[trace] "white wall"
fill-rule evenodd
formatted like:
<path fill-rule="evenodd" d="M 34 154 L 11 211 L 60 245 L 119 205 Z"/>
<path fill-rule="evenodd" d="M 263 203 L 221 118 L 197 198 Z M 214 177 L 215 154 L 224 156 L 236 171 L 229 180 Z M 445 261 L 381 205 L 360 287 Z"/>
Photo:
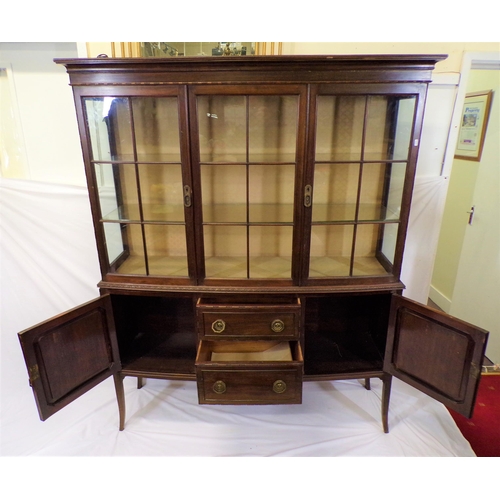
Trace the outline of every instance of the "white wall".
<path fill-rule="evenodd" d="M 24 42 L 10 43 L 0 42 L 0 61 L 10 66 L 17 102 L 13 103 L 17 108 L 24 139 L 27 167 L 24 171 L 27 179 L 52 183 L 84 186 L 86 184 L 72 93 L 65 67 L 53 62 L 53 58 L 78 57 L 78 47 L 76 43 L 40 43 Z"/>

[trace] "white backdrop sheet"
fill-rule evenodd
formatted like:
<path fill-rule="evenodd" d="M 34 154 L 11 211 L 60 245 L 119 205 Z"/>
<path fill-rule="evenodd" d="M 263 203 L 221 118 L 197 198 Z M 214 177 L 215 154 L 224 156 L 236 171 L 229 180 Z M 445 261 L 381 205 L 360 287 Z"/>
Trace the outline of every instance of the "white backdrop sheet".
<path fill-rule="evenodd" d="M 202 406 L 197 404 L 196 384 L 192 382 L 148 380 L 141 390 L 136 389 L 136 379 L 125 378 L 127 416 L 125 431 L 118 431 L 118 412 L 112 380 L 107 380 L 43 423 L 39 420 L 17 336 L 18 332 L 97 296 L 96 284 L 100 279 L 87 192 L 85 188 L 6 179 L 1 179 L 0 189 L 1 269 L 1 363 L 0 454 L 5 457 L 33 456 L 110 457 L 436 457 L 450 456 L 473 457 L 474 453 L 444 406 L 401 382 L 394 380 L 389 417 L 390 434 L 383 434 L 380 413 L 382 383 L 378 380 L 372 380 L 372 391 L 366 391 L 359 381 L 319 382 L 304 382 L 303 405 L 269 406 Z"/>

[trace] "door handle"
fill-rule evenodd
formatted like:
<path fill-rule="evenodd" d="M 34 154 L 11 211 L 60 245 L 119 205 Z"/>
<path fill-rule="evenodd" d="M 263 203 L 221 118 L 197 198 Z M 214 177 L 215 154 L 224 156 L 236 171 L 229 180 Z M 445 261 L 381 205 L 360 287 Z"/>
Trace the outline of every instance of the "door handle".
<path fill-rule="evenodd" d="M 471 210 L 465 212 L 469 214 L 469 218 L 468 223 L 470 225 L 472 225 L 473 219 L 474 218 L 475 206 L 473 206 L 472 205 Z"/>

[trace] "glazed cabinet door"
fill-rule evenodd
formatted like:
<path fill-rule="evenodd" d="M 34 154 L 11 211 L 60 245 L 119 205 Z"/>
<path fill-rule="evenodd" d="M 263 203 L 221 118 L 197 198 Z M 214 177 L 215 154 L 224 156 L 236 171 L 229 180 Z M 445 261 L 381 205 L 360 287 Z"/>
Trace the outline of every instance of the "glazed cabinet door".
<path fill-rule="evenodd" d="M 121 369 L 110 297 L 103 296 L 42 323 L 20 333 L 19 337 L 29 375 L 30 384 L 33 390 L 41 420 L 46 419 L 101 382 Z"/>
<path fill-rule="evenodd" d="M 200 280 L 206 284 L 214 284 L 221 279 L 245 282 L 252 280 L 278 280 L 291 283 L 296 274 L 300 244 L 298 226 L 301 211 L 296 198 L 301 189 L 305 149 L 306 85 L 195 85 L 190 88 L 189 102 L 192 150 L 193 172 L 196 176 L 194 196 L 198 216 L 197 251 Z"/>
<path fill-rule="evenodd" d="M 481 373 L 481 369 L 488 335 L 486 331 L 443 313 L 432 309 L 400 296 L 393 296 L 389 321 L 389 329 L 384 364 L 384 371 L 398 378 L 467 417 L 471 418 Z"/>
<path fill-rule="evenodd" d="M 305 214 L 310 228 L 305 246 L 308 251 L 308 258 L 304 259 L 304 274 L 308 280 L 337 280 L 345 278 L 390 277 L 399 278 L 411 194 L 426 90 L 426 84 L 400 84 L 394 85 L 372 84 L 340 85 L 323 84 L 312 87 L 310 112 L 309 147 L 310 153 L 306 183 L 313 200 Z"/>
<path fill-rule="evenodd" d="M 186 86 L 162 86 L 144 91 L 133 87 L 82 89 L 75 89 L 75 99 L 79 117 L 82 141 L 91 195 L 102 271 L 103 275 L 142 277 L 151 276 L 170 279 L 186 284 L 194 282 L 194 259 L 190 261 L 190 256 L 194 256 L 194 249 L 190 247 L 192 226 L 191 181 L 188 153 L 187 123 Z"/>

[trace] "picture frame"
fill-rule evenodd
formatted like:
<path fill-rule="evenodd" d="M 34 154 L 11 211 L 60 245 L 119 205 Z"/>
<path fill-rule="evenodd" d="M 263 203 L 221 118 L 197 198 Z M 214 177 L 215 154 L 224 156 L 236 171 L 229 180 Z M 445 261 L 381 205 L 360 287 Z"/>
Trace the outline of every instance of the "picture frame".
<path fill-rule="evenodd" d="M 481 158 L 491 106 L 493 90 L 485 90 L 466 94 L 462 112 L 462 119 L 454 158 L 480 162 Z"/>

